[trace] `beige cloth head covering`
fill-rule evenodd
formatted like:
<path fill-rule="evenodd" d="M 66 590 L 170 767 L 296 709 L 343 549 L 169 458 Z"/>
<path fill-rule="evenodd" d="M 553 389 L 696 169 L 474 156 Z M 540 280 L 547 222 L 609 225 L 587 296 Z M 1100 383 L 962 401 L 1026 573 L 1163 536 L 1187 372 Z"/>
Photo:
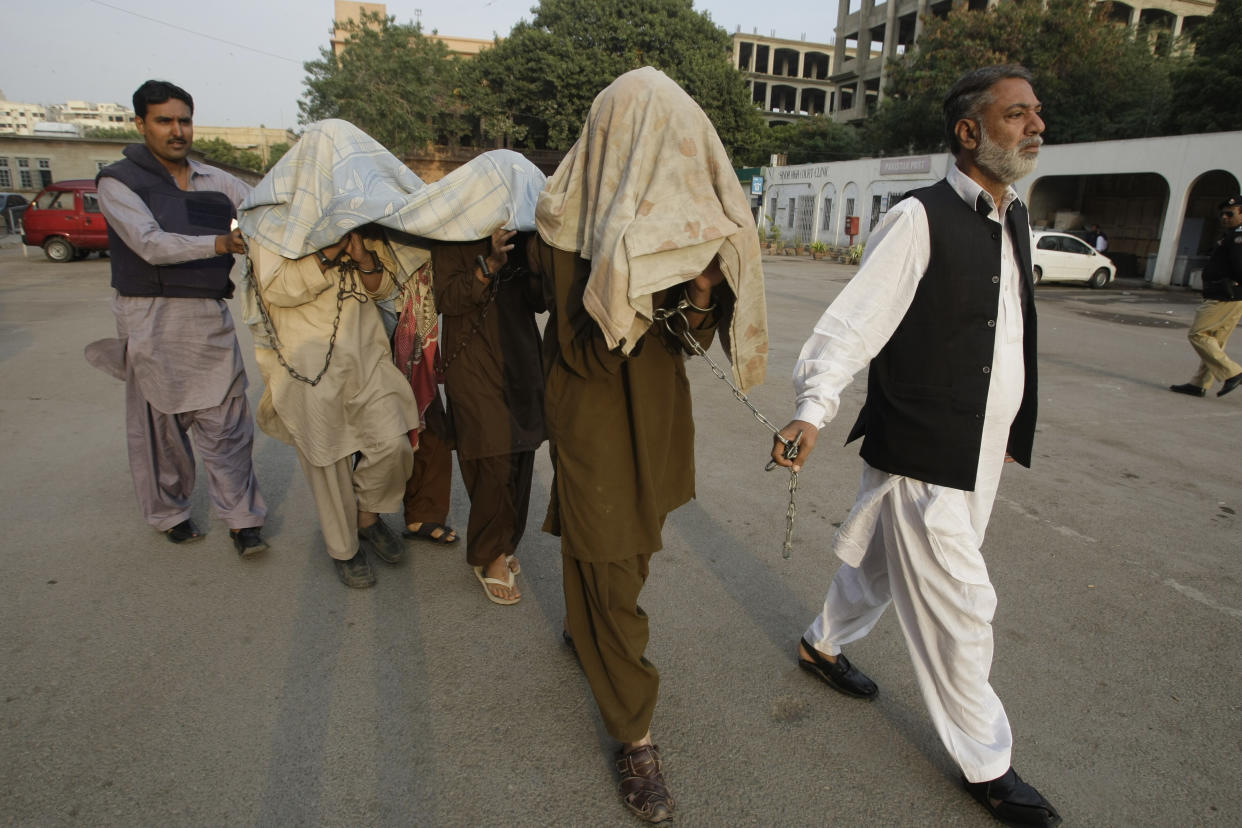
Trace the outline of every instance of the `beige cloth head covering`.
<path fill-rule="evenodd" d="M 592 262 L 584 306 L 602 329 L 609 346 L 628 354 L 652 322 L 652 294 L 698 276 L 716 255 L 736 300 L 731 319 L 722 320 L 721 333 L 731 360 L 735 380 L 744 390 L 764 380 L 768 345 L 762 268 L 756 230 L 747 200 L 719 138 L 704 112 L 672 79 L 650 66 L 623 74 L 596 97 L 580 137 L 539 195 L 535 221 L 542 239 L 558 249 L 575 252 Z"/>

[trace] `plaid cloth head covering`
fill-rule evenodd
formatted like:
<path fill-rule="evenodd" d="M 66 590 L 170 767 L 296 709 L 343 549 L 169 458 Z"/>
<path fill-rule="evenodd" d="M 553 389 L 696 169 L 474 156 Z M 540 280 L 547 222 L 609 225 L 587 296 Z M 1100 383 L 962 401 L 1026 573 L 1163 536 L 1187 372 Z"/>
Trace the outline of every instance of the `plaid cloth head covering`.
<path fill-rule="evenodd" d="M 298 259 L 337 242 L 350 231 L 371 223 L 414 236 L 444 241 L 471 241 L 488 237 L 498 228 L 533 230 L 535 201 L 546 180 L 542 172 L 521 154 L 503 149 L 484 153 L 429 186 L 373 138 L 346 121 L 331 119 L 310 124 L 301 138 L 252 191 L 239 210 L 239 226 L 246 236 L 290 259 Z M 393 245 L 401 266 L 400 282 L 424 264 L 430 255 L 419 245 Z"/>

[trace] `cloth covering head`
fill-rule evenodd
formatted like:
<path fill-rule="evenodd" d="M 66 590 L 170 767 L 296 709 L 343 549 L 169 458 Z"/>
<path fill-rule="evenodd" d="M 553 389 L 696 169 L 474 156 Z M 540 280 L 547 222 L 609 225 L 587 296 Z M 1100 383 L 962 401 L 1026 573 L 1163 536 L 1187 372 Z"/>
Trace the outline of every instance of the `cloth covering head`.
<path fill-rule="evenodd" d="M 609 347 L 628 354 L 652 322 L 652 294 L 695 277 L 716 257 L 736 300 L 730 319 L 722 319 L 720 330 L 732 363 L 735 380 L 743 390 L 764 380 L 768 347 L 763 279 L 757 235 L 749 205 L 715 129 L 701 108 L 671 78 L 650 66 L 622 75 L 596 97 L 581 135 L 539 196 L 535 220 L 541 237 L 554 248 L 577 253 L 592 264 L 583 304 L 605 334 Z"/>
<path fill-rule="evenodd" d="M 248 237 L 288 258 L 297 259 L 336 243 L 349 232 L 371 223 L 413 236 L 445 241 L 472 241 L 488 237 L 499 228 L 533 231 L 535 201 L 546 180 L 542 172 L 521 154 L 503 149 L 483 153 L 437 182 L 428 185 L 374 139 L 349 122 L 331 119 L 313 123 L 254 189 L 239 209 L 239 227 Z M 404 281 L 430 258 L 427 250 L 415 243 L 392 245 L 400 266 L 398 281 Z"/>

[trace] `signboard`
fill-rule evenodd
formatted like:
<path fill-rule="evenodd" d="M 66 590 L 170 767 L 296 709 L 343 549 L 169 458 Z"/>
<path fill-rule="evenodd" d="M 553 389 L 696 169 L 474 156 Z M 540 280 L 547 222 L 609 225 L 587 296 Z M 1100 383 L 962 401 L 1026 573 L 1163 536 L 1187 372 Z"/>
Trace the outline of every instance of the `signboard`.
<path fill-rule="evenodd" d="M 751 180 L 751 196 L 761 196 L 763 192 L 764 178 L 760 175 L 754 175 Z"/>
<path fill-rule="evenodd" d="M 912 174 L 929 173 L 931 166 L 931 156 L 918 156 L 916 157 L 892 158 L 881 159 L 880 168 L 880 175 Z"/>

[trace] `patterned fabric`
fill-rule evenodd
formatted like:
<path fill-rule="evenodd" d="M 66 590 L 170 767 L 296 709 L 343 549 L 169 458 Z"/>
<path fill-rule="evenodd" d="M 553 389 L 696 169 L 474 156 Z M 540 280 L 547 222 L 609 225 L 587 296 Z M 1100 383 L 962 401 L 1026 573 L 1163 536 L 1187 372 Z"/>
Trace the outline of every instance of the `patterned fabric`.
<path fill-rule="evenodd" d="M 433 285 L 432 267 L 429 261 L 404 284 L 400 296 L 404 299 L 398 324 L 393 337 L 393 354 L 396 365 L 410 382 L 418 407 L 420 428 L 409 433 L 412 445 L 417 449 L 420 434 L 427 424 L 425 413 L 432 402 L 437 399 L 439 378 L 435 367 L 439 336 L 439 326 L 432 289 Z"/>
<path fill-rule="evenodd" d="M 371 223 L 414 236 L 447 241 L 471 241 L 489 236 L 497 228 L 533 230 L 535 200 L 546 179 L 531 162 L 516 152 L 499 150 L 483 153 L 434 184 L 426 184 L 380 144 L 347 121 L 325 120 L 310 125 L 302 137 L 259 183 L 240 207 L 239 227 L 246 236 L 292 260 L 336 243 L 350 231 Z M 426 250 L 416 243 L 395 245 L 401 267 L 398 282 L 407 279 L 430 258 Z"/>
<path fill-rule="evenodd" d="M 554 248 L 577 253 L 592 264 L 584 305 L 603 331 L 609 346 L 628 354 L 652 322 L 652 294 L 694 278 L 718 255 L 726 280 L 737 300 L 731 318 L 720 325 L 737 383 L 744 389 L 764 380 L 768 345 L 762 267 L 751 207 L 715 130 L 701 108 L 670 78 L 650 66 L 623 74 L 595 99 L 582 133 L 539 197 L 536 223 L 541 236 Z"/>

